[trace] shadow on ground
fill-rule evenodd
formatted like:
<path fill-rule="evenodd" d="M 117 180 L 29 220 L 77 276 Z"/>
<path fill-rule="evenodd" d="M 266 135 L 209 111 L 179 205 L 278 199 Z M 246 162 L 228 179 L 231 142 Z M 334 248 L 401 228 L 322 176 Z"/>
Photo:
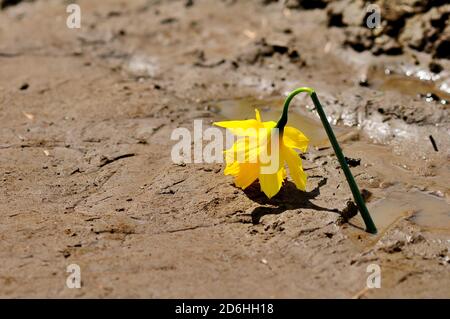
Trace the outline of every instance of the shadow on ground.
<path fill-rule="evenodd" d="M 263 216 L 268 215 L 275 215 L 283 213 L 287 210 L 298 209 L 311 209 L 319 211 L 323 211 L 334 212 L 343 215 L 338 209 L 334 208 L 321 207 L 311 202 L 314 199 L 320 194 L 320 188 L 327 184 L 327 179 L 324 177 L 312 191 L 308 192 L 304 192 L 296 188 L 295 184 L 289 181 L 285 183 L 280 191 L 277 195 L 270 199 L 267 198 L 264 193 L 261 192 L 259 183 L 255 183 L 244 191 L 248 198 L 261 205 L 271 205 L 269 206 L 260 206 L 255 208 L 251 213 L 252 223 L 254 224 L 258 224 Z"/>

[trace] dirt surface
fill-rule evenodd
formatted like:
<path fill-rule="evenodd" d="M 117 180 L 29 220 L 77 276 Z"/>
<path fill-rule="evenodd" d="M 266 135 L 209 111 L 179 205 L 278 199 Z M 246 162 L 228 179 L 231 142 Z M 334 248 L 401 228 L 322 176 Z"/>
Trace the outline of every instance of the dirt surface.
<path fill-rule="evenodd" d="M 450 297 L 450 163 L 449 68 L 448 51 L 448 7 L 437 1 L 434 7 L 418 4 L 406 14 L 398 8 L 396 18 L 380 15 L 384 24 L 380 36 L 363 27 L 363 20 L 347 21 L 354 15 L 346 11 L 361 7 L 362 1 L 307 1 L 265 1 L 77 1 L 82 11 L 82 29 L 67 29 L 66 1 L 1 1 L 0 22 L 0 297 L 205 297 L 306 298 Z M 256 183 L 244 192 L 234 187 L 231 179 L 223 175 L 223 164 L 173 164 L 170 155 L 172 146 L 171 133 L 177 127 L 193 128 L 193 119 L 204 119 L 204 125 L 226 118 L 224 107 L 239 103 L 277 108 L 285 93 L 301 85 L 314 87 L 336 129 L 356 179 L 368 198 L 368 205 L 380 230 L 377 236 L 365 233 L 350 206 L 351 194 L 330 145 L 312 146 L 305 156 L 304 165 L 309 177 L 306 193 L 297 190 L 289 181 L 272 201 L 265 199 Z M 291 111 L 319 123 L 306 95 L 296 98 Z M 75 263 L 81 267 L 82 289 L 66 288 L 66 266 Z M 367 267 L 372 263 L 381 266 L 381 289 L 366 289 Z M 413 32 L 415 27 L 425 30 L 422 38 Z M 304 133 L 323 134 L 319 127 Z"/>

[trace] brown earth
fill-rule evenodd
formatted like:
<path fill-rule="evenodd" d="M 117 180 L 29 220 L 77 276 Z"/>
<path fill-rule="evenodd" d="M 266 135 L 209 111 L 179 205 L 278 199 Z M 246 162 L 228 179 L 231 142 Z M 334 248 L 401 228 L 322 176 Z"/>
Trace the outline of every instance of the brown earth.
<path fill-rule="evenodd" d="M 389 41 L 399 41 L 401 51 L 379 49 L 376 35 L 349 37 L 349 32 L 365 32 L 360 22 L 330 23 L 331 16 L 347 15 L 341 1 L 312 1 L 314 9 L 296 1 L 78 1 L 82 11 L 82 29 L 67 29 L 66 1 L 1 1 L 2 2 L 0 21 L 0 297 L 202 297 L 309 298 L 450 297 L 450 187 L 449 60 L 439 53 L 444 28 L 448 30 L 448 15 L 440 4 L 400 15 L 407 26 L 419 22 L 438 33 L 432 42 L 411 38 L 404 26 L 384 26 Z M 223 164 L 174 164 L 171 160 L 171 132 L 178 127 L 193 129 L 193 119 L 203 119 L 206 126 L 225 117 L 225 107 L 263 105 L 277 109 L 285 93 L 301 85 L 315 88 L 339 134 L 345 154 L 355 160 L 352 169 L 358 183 L 368 196 L 368 205 L 380 230 L 378 235 L 365 234 L 358 216 L 346 221 L 351 194 L 330 146 L 311 147 L 303 162 L 309 177 L 307 193 L 296 190 L 289 181 L 272 201 L 263 197 L 257 183 L 244 192 L 234 187 L 231 178 L 222 175 Z M 81 267 L 82 289 L 66 288 L 66 266 L 75 263 Z M 369 264 L 381 266 L 382 288 L 365 289 Z M 303 111 L 311 102 L 303 95 L 293 103 L 292 111 L 318 124 L 314 112 Z M 308 133 L 324 134 L 316 128 Z M 364 53 L 352 50 L 364 46 Z"/>

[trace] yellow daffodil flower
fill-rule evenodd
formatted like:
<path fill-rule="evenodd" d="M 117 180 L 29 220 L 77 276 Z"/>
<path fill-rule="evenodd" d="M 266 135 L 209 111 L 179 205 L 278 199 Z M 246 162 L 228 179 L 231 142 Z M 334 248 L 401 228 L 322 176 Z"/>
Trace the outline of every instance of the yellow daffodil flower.
<path fill-rule="evenodd" d="M 256 179 L 259 179 L 261 190 L 270 198 L 276 195 L 279 191 L 286 176 L 285 164 L 287 164 L 292 179 L 298 189 L 305 191 L 307 176 L 303 170 L 302 165 L 302 161 L 295 149 L 306 152 L 309 140 L 303 133 L 294 127 L 284 126 L 279 132 L 278 139 L 279 143 L 273 143 L 273 135 L 271 134 L 278 124 L 272 121 L 262 122 L 259 111 L 255 109 L 256 115 L 256 119 L 252 119 L 240 121 L 229 121 L 215 122 L 214 125 L 229 129 L 233 134 L 241 137 L 235 142 L 231 148 L 225 151 L 226 166 L 224 174 L 234 176 L 234 181 L 236 186 L 244 189 L 251 185 Z M 269 155 L 272 161 L 279 161 L 276 163 L 276 170 L 272 173 L 267 174 L 264 168 L 275 163 L 264 163 L 260 160 L 262 151 Z M 255 143 L 251 144 L 251 137 L 255 137 L 256 136 Z M 273 144 L 277 147 L 273 150 L 272 148 Z M 271 152 L 277 152 L 275 155 Z"/>
<path fill-rule="evenodd" d="M 377 229 L 368 211 L 363 198 L 355 181 L 323 108 L 314 89 L 307 87 L 300 87 L 289 93 L 284 103 L 282 114 L 278 122 L 262 122 L 258 110 L 256 110 L 256 119 L 241 121 L 226 121 L 214 123 L 215 125 L 229 129 L 233 134 L 241 137 L 230 149 L 226 150 L 226 162 L 225 175 L 234 175 L 236 186 L 245 189 L 257 179 L 259 179 L 261 190 L 270 198 L 278 193 L 286 176 L 285 163 L 289 168 L 291 177 L 298 189 L 305 191 L 307 177 L 302 168 L 302 162 L 295 149 L 305 152 L 309 141 L 305 135 L 295 128 L 286 126 L 288 119 L 288 109 L 291 101 L 298 93 L 307 93 L 312 100 L 346 178 L 356 203 L 366 226 L 366 230 L 373 234 L 377 234 Z M 267 161 L 261 161 L 262 154 L 269 155 L 262 158 L 270 157 L 270 173 L 267 169 Z M 272 164 L 276 164 L 274 169 Z"/>

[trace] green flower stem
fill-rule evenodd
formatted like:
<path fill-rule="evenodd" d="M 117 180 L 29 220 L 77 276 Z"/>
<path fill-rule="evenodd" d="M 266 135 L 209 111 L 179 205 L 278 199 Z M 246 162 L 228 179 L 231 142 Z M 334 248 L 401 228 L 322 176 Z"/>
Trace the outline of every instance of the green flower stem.
<path fill-rule="evenodd" d="M 366 231 L 373 234 L 377 233 L 376 227 L 369 213 L 362 196 L 347 163 L 329 122 L 314 90 L 307 87 L 302 87 L 291 92 L 286 99 L 284 105 L 283 112 L 276 126 L 281 132 L 287 123 L 289 105 L 294 96 L 303 92 L 308 93 L 312 100 L 316 108 L 326 132 L 341 166 L 353 195 L 355 201 L 357 205 L 366 226 Z"/>

